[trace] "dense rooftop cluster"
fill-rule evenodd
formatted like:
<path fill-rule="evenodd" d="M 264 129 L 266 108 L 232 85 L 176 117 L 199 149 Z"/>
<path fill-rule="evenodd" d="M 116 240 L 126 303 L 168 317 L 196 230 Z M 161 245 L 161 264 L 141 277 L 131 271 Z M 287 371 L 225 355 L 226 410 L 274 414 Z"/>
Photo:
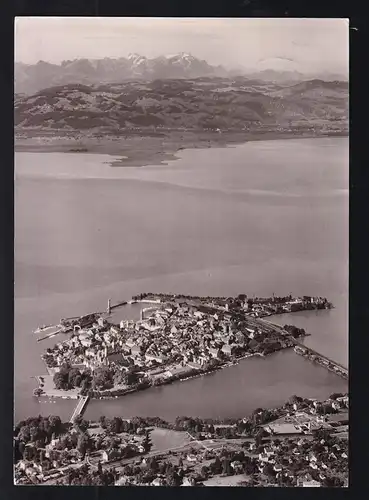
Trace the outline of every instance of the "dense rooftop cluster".
<path fill-rule="evenodd" d="M 119 325 L 111 323 L 104 315 L 89 315 L 71 322 L 63 321 L 64 328 L 69 327 L 73 330 L 69 338 L 48 349 L 43 357 L 58 389 L 65 390 L 80 386 L 82 394 L 98 397 L 120 395 L 130 391 L 170 382 L 210 371 L 235 361 L 240 358 L 257 354 L 265 355 L 293 345 L 292 339 L 305 334 L 303 330 L 289 326 L 289 332 L 278 330 L 265 324 L 254 324 L 253 318 L 289 308 L 296 304 L 300 307 L 315 307 L 321 302 L 291 300 L 274 299 L 270 301 L 258 299 L 252 301 L 229 299 L 211 299 L 210 303 L 190 301 L 184 302 L 173 296 L 159 299 L 157 295 L 153 307 L 147 308 L 139 321 L 121 321 Z M 143 317 L 149 311 L 149 317 Z"/>

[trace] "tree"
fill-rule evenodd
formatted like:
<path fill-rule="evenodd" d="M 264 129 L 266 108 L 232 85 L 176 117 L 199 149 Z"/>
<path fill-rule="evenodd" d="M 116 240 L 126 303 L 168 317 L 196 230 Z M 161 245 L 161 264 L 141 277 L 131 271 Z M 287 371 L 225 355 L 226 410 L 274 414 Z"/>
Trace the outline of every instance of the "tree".
<path fill-rule="evenodd" d="M 110 388 L 113 386 L 113 374 L 109 367 L 105 366 L 100 366 L 94 371 L 93 376 L 93 387 L 97 389 L 101 389 Z"/>
<path fill-rule="evenodd" d="M 81 381 L 81 376 L 80 371 L 76 368 L 71 368 L 68 373 L 68 382 L 70 386 L 75 387 L 76 385 L 76 380 L 78 376 Z"/>
<path fill-rule="evenodd" d="M 177 472 L 172 468 L 169 468 L 166 475 L 166 481 L 168 486 L 173 486 L 175 487 L 180 486 L 181 482 L 180 478 Z"/>
<path fill-rule="evenodd" d="M 222 473 L 227 475 L 231 475 L 230 460 L 228 457 L 224 457 L 222 460 Z"/>
<path fill-rule="evenodd" d="M 145 453 L 147 453 L 151 450 L 152 446 L 152 444 L 149 433 L 147 432 L 143 441 L 142 442 L 142 446 L 144 447 Z"/>
<path fill-rule="evenodd" d="M 59 371 L 54 374 L 53 379 L 56 389 L 61 390 L 67 390 L 69 387 L 68 379 L 68 375 L 63 372 Z"/>
<path fill-rule="evenodd" d="M 133 475 L 133 471 L 132 466 L 127 464 L 124 468 L 123 471 L 124 475 L 128 476 L 132 476 Z"/>
<path fill-rule="evenodd" d="M 290 397 L 289 401 L 291 404 L 298 403 L 302 402 L 303 400 L 304 399 L 298 396 L 294 395 Z"/>
<path fill-rule="evenodd" d="M 25 442 L 23 443 L 27 443 L 29 442 L 31 438 L 30 433 L 30 429 L 29 425 L 25 425 L 23 426 L 22 426 L 18 434 L 18 438 L 19 440 Z"/>
<path fill-rule="evenodd" d="M 201 477 L 206 480 L 208 477 L 209 471 L 208 467 L 204 465 L 203 467 L 202 465 L 201 472 Z"/>
<path fill-rule="evenodd" d="M 119 417 L 114 417 L 114 418 L 110 420 L 108 425 L 107 426 L 107 430 L 112 433 L 117 434 L 122 431 L 122 419 Z"/>
<path fill-rule="evenodd" d="M 86 433 L 81 433 L 78 438 L 77 449 L 81 454 L 83 458 L 89 449 L 91 449 L 91 441 L 89 435 Z"/>
<path fill-rule="evenodd" d="M 217 456 L 214 461 L 210 464 L 210 468 L 213 474 L 220 474 L 222 470 L 222 464 L 218 456 Z"/>
<path fill-rule="evenodd" d="M 80 425 L 82 424 L 83 418 L 81 414 L 79 414 L 74 418 L 73 425 L 76 430 L 80 430 Z"/>
<path fill-rule="evenodd" d="M 158 462 L 155 457 L 152 457 L 149 462 L 149 466 L 151 470 L 155 473 L 157 473 L 159 469 L 159 465 Z"/>
<path fill-rule="evenodd" d="M 34 459 L 35 454 L 35 450 L 34 448 L 30 446 L 26 446 L 24 450 L 23 456 L 24 460 L 32 460 L 33 457 Z"/>
<path fill-rule="evenodd" d="M 135 373 L 128 372 L 126 376 L 126 384 L 129 386 L 135 384 L 138 380 L 138 375 Z"/>
<path fill-rule="evenodd" d="M 39 427 L 33 426 L 31 427 L 30 428 L 30 440 L 34 442 L 39 439 L 40 435 Z"/>
<path fill-rule="evenodd" d="M 58 434 L 61 432 L 62 424 L 61 420 L 59 416 L 54 416 L 52 415 L 48 417 L 48 418 L 52 433 Z"/>
<path fill-rule="evenodd" d="M 330 395 L 330 399 L 335 400 L 340 397 L 343 397 L 343 394 L 341 393 L 334 393 Z"/>
<path fill-rule="evenodd" d="M 81 392 L 82 394 L 86 394 L 88 391 L 90 387 L 91 383 L 89 377 L 84 377 L 82 378 L 81 387 Z"/>

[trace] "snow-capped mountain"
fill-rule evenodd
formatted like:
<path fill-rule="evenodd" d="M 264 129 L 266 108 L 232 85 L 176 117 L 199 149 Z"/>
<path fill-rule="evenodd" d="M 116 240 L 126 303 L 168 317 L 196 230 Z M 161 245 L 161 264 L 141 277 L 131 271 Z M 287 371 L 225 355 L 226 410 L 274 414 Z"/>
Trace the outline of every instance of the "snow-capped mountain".
<path fill-rule="evenodd" d="M 211 66 L 205 61 L 197 58 L 187 53 L 183 53 L 165 56 L 161 56 L 151 59 L 134 53 L 125 58 L 114 59 L 106 58 L 97 60 L 85 59 L 76 59 L 72 61 L 64 61 L 59 65 L 40 61 L 36 64 L 28 65 L 21 63 L 15 63 L 15 92 L 31 94 L 48 87 L 73 83 L 90 84 L 120 82 L 125 80 L 136 79 L 152 80 L 170 78 L 194 78 L 208 76 L 227 76 L 226 70 L 220 66 Z"/>

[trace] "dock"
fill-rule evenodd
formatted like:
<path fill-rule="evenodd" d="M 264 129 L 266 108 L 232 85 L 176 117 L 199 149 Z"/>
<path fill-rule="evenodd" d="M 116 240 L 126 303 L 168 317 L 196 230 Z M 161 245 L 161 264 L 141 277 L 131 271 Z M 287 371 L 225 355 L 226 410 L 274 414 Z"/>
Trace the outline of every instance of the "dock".
<path fill-rule="evenodd" d="M 128 302 L 126 301 L 122 301 L 116 304 L 111 306 L 110 309 L 113 310 L 117 308 L 121 307 L 128 304 Z"/>
<path fill-rule="evenodd" d="M 70 419 L 70 423 L 73 423 L 76 417 L 83 414 L 89 401 L 89 396 L 82 396 L 79 400 L 77 405 Z"/>

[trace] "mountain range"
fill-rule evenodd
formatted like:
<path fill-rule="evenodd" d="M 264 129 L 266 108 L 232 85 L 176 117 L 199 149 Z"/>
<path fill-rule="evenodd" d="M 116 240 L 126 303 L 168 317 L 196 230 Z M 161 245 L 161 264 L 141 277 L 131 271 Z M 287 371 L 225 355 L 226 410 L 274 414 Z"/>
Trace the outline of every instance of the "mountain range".
<path fill-rule="evenodd" d="M 109 58 L 99 59 L 79 59 L 63 61 L 60 65 L 41 61 L 36 64 L 28 65 L 21 63 L 15 63 L 15 93 L 31 94 L 48 87 L 72 83 L 78 83 L 87 85 L 92 84 L 114 83 L 129 80 L 150 80 L 170 78 L 194 78 L 208 76 L 227 76 L 227 71 L 220 66 L 211 66 L 205 61 L 184 53 L 170 56 L 162 56 L 151 59 L 137 54 L 131 54 L 126 58 L 113 59 Z"/>
<path fill-rule="evenodd" d="M 68 84 L 77 84 L 91 85 L 109 83 L 117 83 L 129 80 L 143 80 L 150 81 L 158 79 L 190 79 L 210 76 L 215 77 L 233 77 L 246 74 L 243 69 L 227 70 L 221 66 L 212 66 L 205 61 L 186 53 L 181 53 L 176 55 L 162 56 L 151 59 L 137 54 L 131 54 L 127 57 L 115 59 L 111 58 L 97 59 L 82 59 L 66 60 L 59 64 L 54 64 L 43 61 L 33 64 L 27 64 L 16 61 L 14 70 L 15 92 L 30 95 L 49 87 Z M 336 80 L 343 79 L 338 75 L 305 75 L 296 71 L 279 71 L 272 69 L 265 69 L 257 72 L 248 72 L 248 78 L 276 82 L 293 82 L 301 81 L 318 76 L 323 79 Z"/>

